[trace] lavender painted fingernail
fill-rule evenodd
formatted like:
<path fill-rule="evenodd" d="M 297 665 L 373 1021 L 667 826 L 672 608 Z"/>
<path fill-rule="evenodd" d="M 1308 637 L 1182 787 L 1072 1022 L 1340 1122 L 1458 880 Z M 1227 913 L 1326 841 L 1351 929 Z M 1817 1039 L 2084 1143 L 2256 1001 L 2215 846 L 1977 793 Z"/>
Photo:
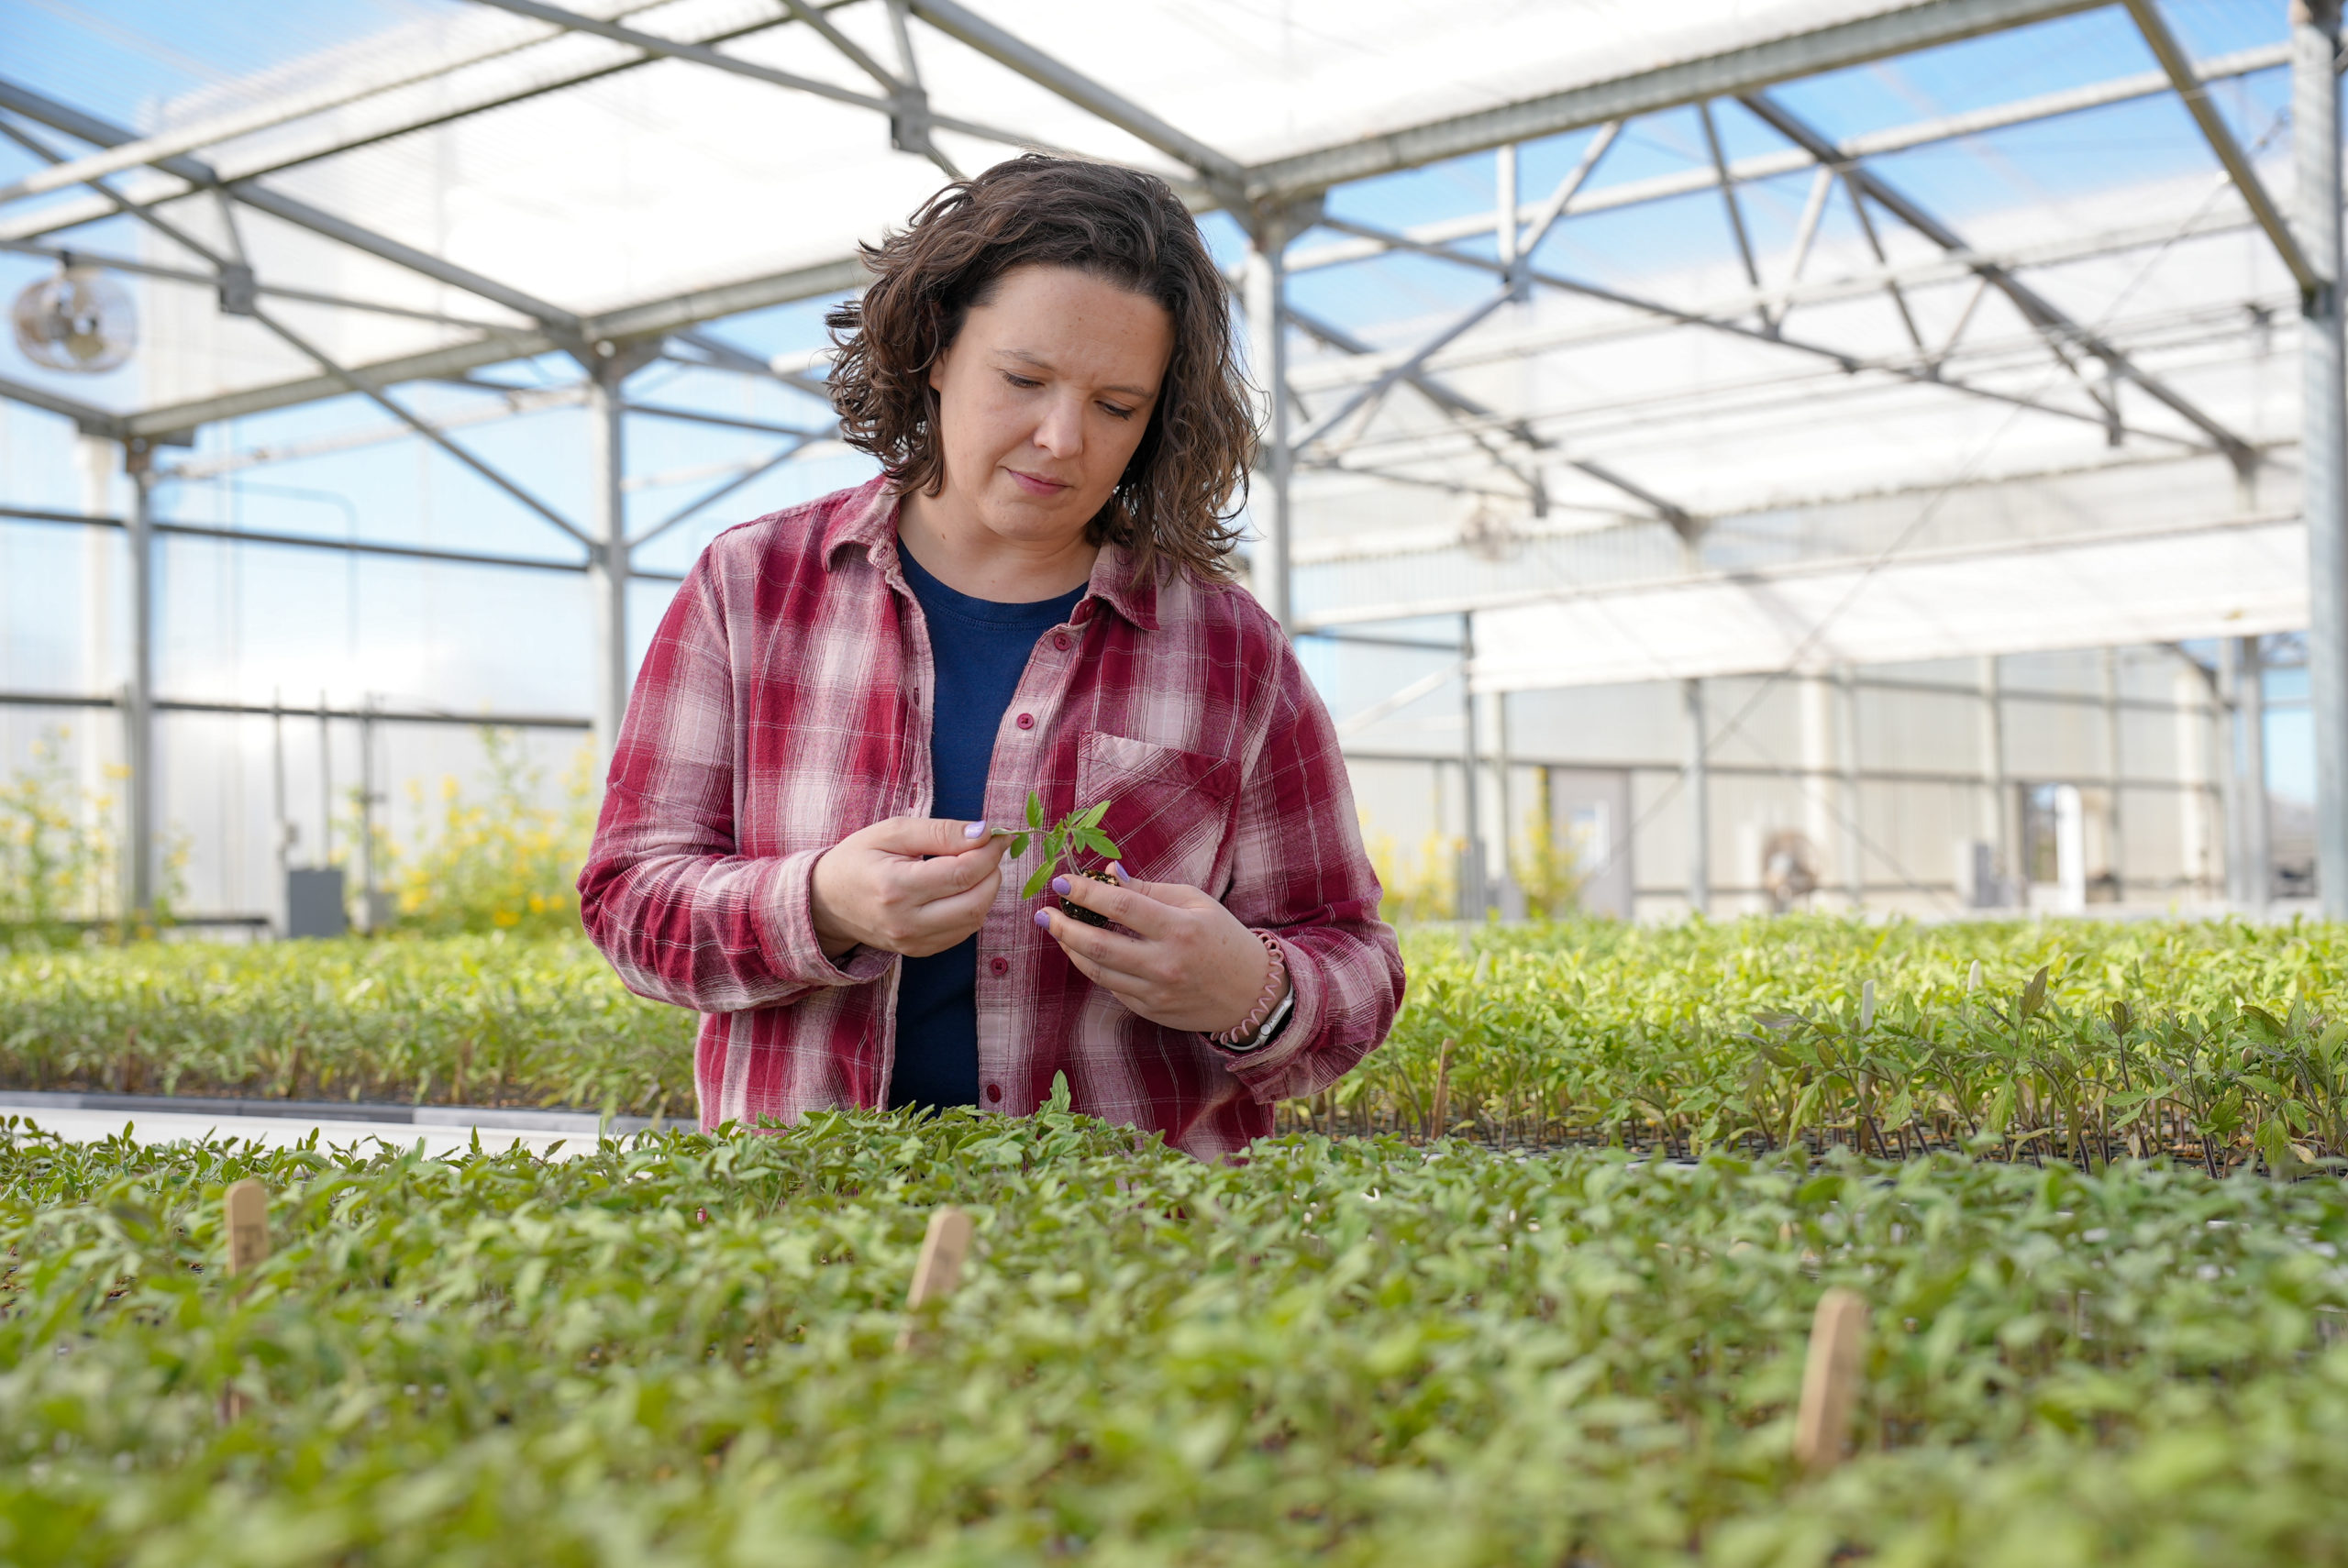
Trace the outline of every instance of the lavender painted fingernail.
<path fill-rule="evenodd" d="M 1047 910 L 1039 910 L 1035 912 L 1034 920 L 1039 929 L 1048 932 L 1050 928 L 1050 911 Z"/>
<path fill-rule="evenodd" d="M 985 835 L 989 830 L 987 823 L 982 821 L 967 823 L 964 829 L 964 837 L 970 839 L 977 839 Z"/>
<path fill-rule="evenodd" d="M 1113 877 L 1121 886 L 1126 884 L 1130 879 L 1121 862 L 1113 860 L 1107 868 Z"/>
<path fill-rule="evenodd" d="M 1068 896 L 1071 889 L 1070 879 L 1063 876 L 1055 878 L 1050 885 L 1055 893 L 1063 897 Z"/>

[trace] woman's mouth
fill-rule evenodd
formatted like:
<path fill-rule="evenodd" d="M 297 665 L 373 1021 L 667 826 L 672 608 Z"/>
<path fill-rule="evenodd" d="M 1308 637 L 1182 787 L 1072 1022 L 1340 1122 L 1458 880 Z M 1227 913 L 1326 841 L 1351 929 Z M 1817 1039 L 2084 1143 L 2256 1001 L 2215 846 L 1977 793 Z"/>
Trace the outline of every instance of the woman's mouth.
<path fill-rule="evenodd" d="M 1048 498 L 1073 487 L 1069 484 L 1014 469 L 1005 469 L 1007 472 L 1025 493 L 1037 498 Z"/>

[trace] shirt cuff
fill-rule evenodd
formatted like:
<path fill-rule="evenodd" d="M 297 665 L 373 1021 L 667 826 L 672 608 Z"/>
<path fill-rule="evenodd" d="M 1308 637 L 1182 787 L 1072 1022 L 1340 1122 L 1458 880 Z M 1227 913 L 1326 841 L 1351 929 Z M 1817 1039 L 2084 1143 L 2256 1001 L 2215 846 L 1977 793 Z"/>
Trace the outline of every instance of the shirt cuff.
<path fill-rule="evenodd" d="M 1314 957 L 1301 944 L 1281 938 L 1290 991 L 1290 1013 L 1277 1040 L 1244 1052 L 1215 1045 L 1226 1066 L 1258 1103 L 1269 1103 L 1290 1097 L 1290 1082 L 1295 1065 L 1304 1056 L 1324 1026 L 1323 1001 L 1324 991 Z"/>
<path fill-rule="evenodd" d="M 1284 1030 L 1294 1010 L 1296 995 L 1294 985 L 1291 980 L 1285 988 L 1281 998 L 1257 1028 L 1253 1037 L 1246 1042 L 1227 1044 L 1224 1048 L 1235 1055 L 1249 1054 L 1261 1050 L 1277 1039 Z"/>
<path fill-rule="evenodd" d="M 840 986 L 869 982 L 886 972 L 898 955 L 861 944 L 850 949 L 837 964 L 824 953 L 813 923 L 812 897 L 814 868 L 823 851 L 806 851 L 782 857 L 778 863 L 773 887 L 759 921 L 760 944 L 777 977 L 800 986 Z"/>

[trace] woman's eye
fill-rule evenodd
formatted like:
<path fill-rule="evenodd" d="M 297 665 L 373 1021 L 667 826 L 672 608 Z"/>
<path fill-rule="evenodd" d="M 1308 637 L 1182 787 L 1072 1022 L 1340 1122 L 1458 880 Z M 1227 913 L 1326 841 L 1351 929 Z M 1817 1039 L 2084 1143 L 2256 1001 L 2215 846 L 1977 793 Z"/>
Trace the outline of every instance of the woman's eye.
<path fill-rule="evenodd" d="M 1113 417 L 1122 420 L 1130 419 L 1135 413 L 1134 409 L 1104 403 L 1099 405 Z"/>
<path fill-rule="evenodd" d="M 1040 381 L 1005 371 L 1004 378 L 1012 386 L 1024 390 L 1030 390 L 1040 386 Z"/>

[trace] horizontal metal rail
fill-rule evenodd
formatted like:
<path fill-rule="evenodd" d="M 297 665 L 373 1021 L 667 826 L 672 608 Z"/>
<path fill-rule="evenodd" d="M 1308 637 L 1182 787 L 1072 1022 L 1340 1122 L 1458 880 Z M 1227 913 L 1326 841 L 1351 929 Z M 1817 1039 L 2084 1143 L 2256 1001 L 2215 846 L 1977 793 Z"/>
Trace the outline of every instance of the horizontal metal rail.
<path fill-rule="evenodd" d="M 1538 757 L 1511 755 L 1510 767 L 1685 776 L 1686 762 Z M 1997 785 L 2000 780 L 1986 773 L 1959 770 L 1861 768 L 1855 774 L 1861 782 L 1977 789 Z M 1789 782 L 1808 778 L 1833 781 L 1852 776 L 1839 767 L 1724 762 L 1715 757 L 1706 759 L 1706 771 L 1712 776 L 1751 777 Z M 1461 766 L 1458 756 L 1439 753 L 1368 752 L 1347 748 L 1342 750 L 1346 761 L 1385 765 L 1427 765 L 1456 770 Z M 2214 793 L 2219 788 L 2214 780 L 2124 778 L 2117 781 L 2122 790 Z M 2008 784 L 2072 783 L 2083 789 L 2109 789 L 2114 781 L 2102 773 L 2076 777 L 2009 773 L 2002 781 Z M 1479 769 L 1497 767 L 1497 759 L 1490 756 L 1479 759 Z"/>
<path fill-rule="evenodd" d="M 478 552 L 452 551 L 429 547 L 393 545 L 186 524 L 160 522 L 151 525 L 156 535 L 210 539 L 223 542 L 332 551 L 429 561 L 438 563 L 581 574 L 590 569 L 585 562 L 573 563 Z M 0 505 L 0 520 L 121 529 L 127 526 L 123 519 Z M 681 583 L 682 573 L 631 569 L 631 577 L 638 580 Z"/>
<path fill-rule="evenodd" d="M 487 712 L 467 713 L 428 709 L 352 708 L 277 705 L 209 700 L 157 698 L 151 705 L 158 712 L 181 712 L 247 717 L 276 717 L 434 724 L 523 729 L 588 730 L 592 722 L 585 716 Z M 16 707 L 113 710 L 124 705 L 121 698 L 105 694 L 0 690 L 0 708 Z"/>

